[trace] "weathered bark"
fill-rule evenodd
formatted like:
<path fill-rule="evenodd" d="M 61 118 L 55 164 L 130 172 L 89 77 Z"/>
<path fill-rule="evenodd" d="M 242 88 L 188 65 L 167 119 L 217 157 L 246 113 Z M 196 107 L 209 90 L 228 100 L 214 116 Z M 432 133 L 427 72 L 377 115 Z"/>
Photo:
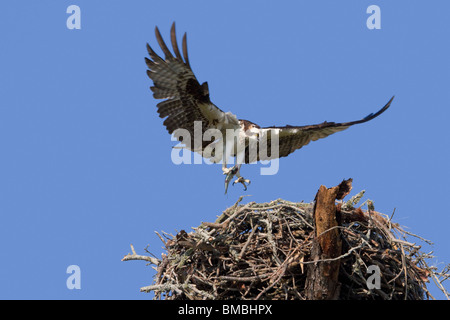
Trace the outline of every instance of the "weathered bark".
<path fill-rule="evenodd" d="M 318 261 L 308 265 L 308 273 L 305 286 L 305 291 L 307 299 L 312 300 L 323 300 L 338 299 L 339 295 L 340 287 L 338 280 L 340 263 L 340 259 L 332 260 L 342 255 L 342 242 L 340 237 L 339 224 L 339 220 L 335 213 L 337 213 L 335 199 L 342 199 L 351 191 L 351 179 L 343 181 L 339 186 L 331 188 L 327 188 L 321 185 L 316 196 L 313 216 L 315 229 L 315 236 L 312 247 L 310 261 Z"/>

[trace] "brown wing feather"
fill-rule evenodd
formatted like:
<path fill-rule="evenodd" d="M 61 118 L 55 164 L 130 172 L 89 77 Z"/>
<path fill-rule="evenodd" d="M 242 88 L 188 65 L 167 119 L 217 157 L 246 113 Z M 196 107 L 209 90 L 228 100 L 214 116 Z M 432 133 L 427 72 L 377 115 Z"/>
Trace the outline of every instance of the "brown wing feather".
<path fill-rule="evenodd" d="M 392 97 L 384 107 L 374 114 L 373 113 L 360 120 L 342 123 L 328 122 L 324 122 L 320 124 L 301 126 L 270 127 L 262 128 L 262 130 L 269 129 L 275 129 L 279 130 L 279 157 L 285 157 L 313 141 L 319 140 L 337 132 L 345 130 L 351 126 L 369 121 L 377 117 L 388 109 L 394 97 Z M 249 159 L 249 152 L 245 155 L 249 162 L 253 162 L 257 160 L 269 160 L 275 158 L 272 154 L 271 147 L 270 134 L 268 134 L 269 138 L 267 142 L 267 151 L 258 152 L 258 158 Z M 263 156 L 267 154 L 267 158 Z"/>
<path fill-rule="evenodd" d="M 175 55 L 174 57 L 165 43 L 158 28 L 155 28 L 155 34 L 159 45 L 165 56 L 163 60 L 147 43 L 147 48 L 150 58 L 144 58 L 148 67 L 147 74 L 152 81 L 153 79 L 153 84 L 150 88 L 155 99 L 167 99 L 157 104 L 159 116 L 165 119 L 164 124 L 171 135 L 178 128 L 189 130 L 191 135 L 192 141 L 191 147 L 193 146 L 194 132 L 194 121 L 202 121 L 202 132 L 208 128 L 210 121 L 204 112 L 205 108 L 216 108 L 220 111 L 210 100 L 207 85 L 200 85 L 190 67 L 187 51 L 187 46 L 186 33 L 183 38 L 182 47 L 184 58 L 184 62 L 177 44 L 175 28 L 175 22 L 171 28 L 171 42 Z M 203 148 L 209 143 L 205 141 Z"/>

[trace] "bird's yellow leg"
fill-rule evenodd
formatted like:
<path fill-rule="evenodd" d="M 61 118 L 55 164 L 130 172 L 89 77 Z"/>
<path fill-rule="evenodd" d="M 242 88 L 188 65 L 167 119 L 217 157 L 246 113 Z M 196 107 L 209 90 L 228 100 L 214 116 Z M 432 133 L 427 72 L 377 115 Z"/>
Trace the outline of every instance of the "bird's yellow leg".
<path fill-rule="evenodd" d="M 238 172 L 236 174 L 237 179 L 233 182 L 233 185 L 237 183 L 241 183 L 244 187 L 244 191 L 248 190 L 247 189 L 247 187 L 251 182 L 251 181 L 247 179 L 244 179 L 240 174 L 240 170 L 238 170 Z"/>

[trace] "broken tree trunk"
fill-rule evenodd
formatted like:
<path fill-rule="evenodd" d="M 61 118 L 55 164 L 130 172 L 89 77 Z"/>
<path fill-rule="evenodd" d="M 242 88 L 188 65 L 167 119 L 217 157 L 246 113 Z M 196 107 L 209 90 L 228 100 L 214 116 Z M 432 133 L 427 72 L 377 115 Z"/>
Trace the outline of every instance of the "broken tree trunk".
<path fill-rule="evenodd" d="M 337 212 L 335 201 L 343 199 L 350 191 L 352 179 L 342 181 L 337 187 L 327 188 L 322 185 L 316 195 L 313 216 L 315 231 L 313 243 L 311 251 L 310 261 L 316 262 L 308 265 L 308 272 L 305 287 L 305 291 L 307 299 L 312 300 L 333 300 L 339 298 L 340 286 L 338 280 L 340 263 L 340 259 L 336 259 L 342 254 L 342 243 L 339 228 L 339 220 L 336 214 Z"/>

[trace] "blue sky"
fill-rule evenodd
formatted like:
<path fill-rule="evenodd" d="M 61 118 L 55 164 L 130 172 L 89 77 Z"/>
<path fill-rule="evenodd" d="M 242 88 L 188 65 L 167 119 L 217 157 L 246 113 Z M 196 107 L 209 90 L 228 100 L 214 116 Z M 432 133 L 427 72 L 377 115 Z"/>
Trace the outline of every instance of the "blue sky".
<path fill-rule="evenodd" d="M 140 254 L 147 245 L 155 255 L 160 256 L 162 244 L 153 231 L 175 232 L 197 226 L 203 221 L 212 221 L 243 194 L 252 195 L 243 201 L 267 202 L 278 198 L 310 202 L 321 184 L 330 187 L 349 177 L 354 179 L 352 195 L 365 188 L 365 199 L 373 199 L 376 210 L 390 215 L 395 208 L 394 220 L 413 232 L 434 242 L 434 247 L 423 247 L 437 256 L 432 262 L 440 268 L 450 261 L 448 196 L 450 188 L 448 119 L 450 115 L 450 55 L 448 14 L 450 5 L 449 1 L 276 1 L 228 1 L 224 2 L 190 1 L 9 1 L 2 4 L 0 12 L 0 149 L 0 299 L 149 299 L 150 295 L 139 292 L 139 288 L 151 284 L 154 271 L 142 261 L 120 262 L 132 243 Z M 146 41 L 157 49 L 154 28 L 157 24 L 166 40 L 173 20 L 177 23 L 178 36 L 187 31 L 191 65 L 199 81 L 208 81 L 212 101 L 222 109 L 264 126 L 313 124 L 325 121 L 354 121 L 379 109 L 395 94 L 396 98 L 389 110 L 377 119 L 313 143 L 281 160 L 279 173 L 272 176 L 261 176 L 257 165 L 244 166 L 240 173 L 253 182 L 245 193 L 241 185 L 231 187 L 225 197 L 220 165 L 174 165 L 170 159 L 172 142 L 157 114 L 145 71 Z M 81 30 L 68 30 L 66 8 L 73 3 L 81 8 Z M 66 286 L 68 265 L 78 265 L 81 270 L 81 290 L 69 290 Z M 366 8 L 374 4 L 381 8 L 381 30 L 368 30 Z M 443 296 L 430 284 L 430 291 L 439 299 Z"/>

